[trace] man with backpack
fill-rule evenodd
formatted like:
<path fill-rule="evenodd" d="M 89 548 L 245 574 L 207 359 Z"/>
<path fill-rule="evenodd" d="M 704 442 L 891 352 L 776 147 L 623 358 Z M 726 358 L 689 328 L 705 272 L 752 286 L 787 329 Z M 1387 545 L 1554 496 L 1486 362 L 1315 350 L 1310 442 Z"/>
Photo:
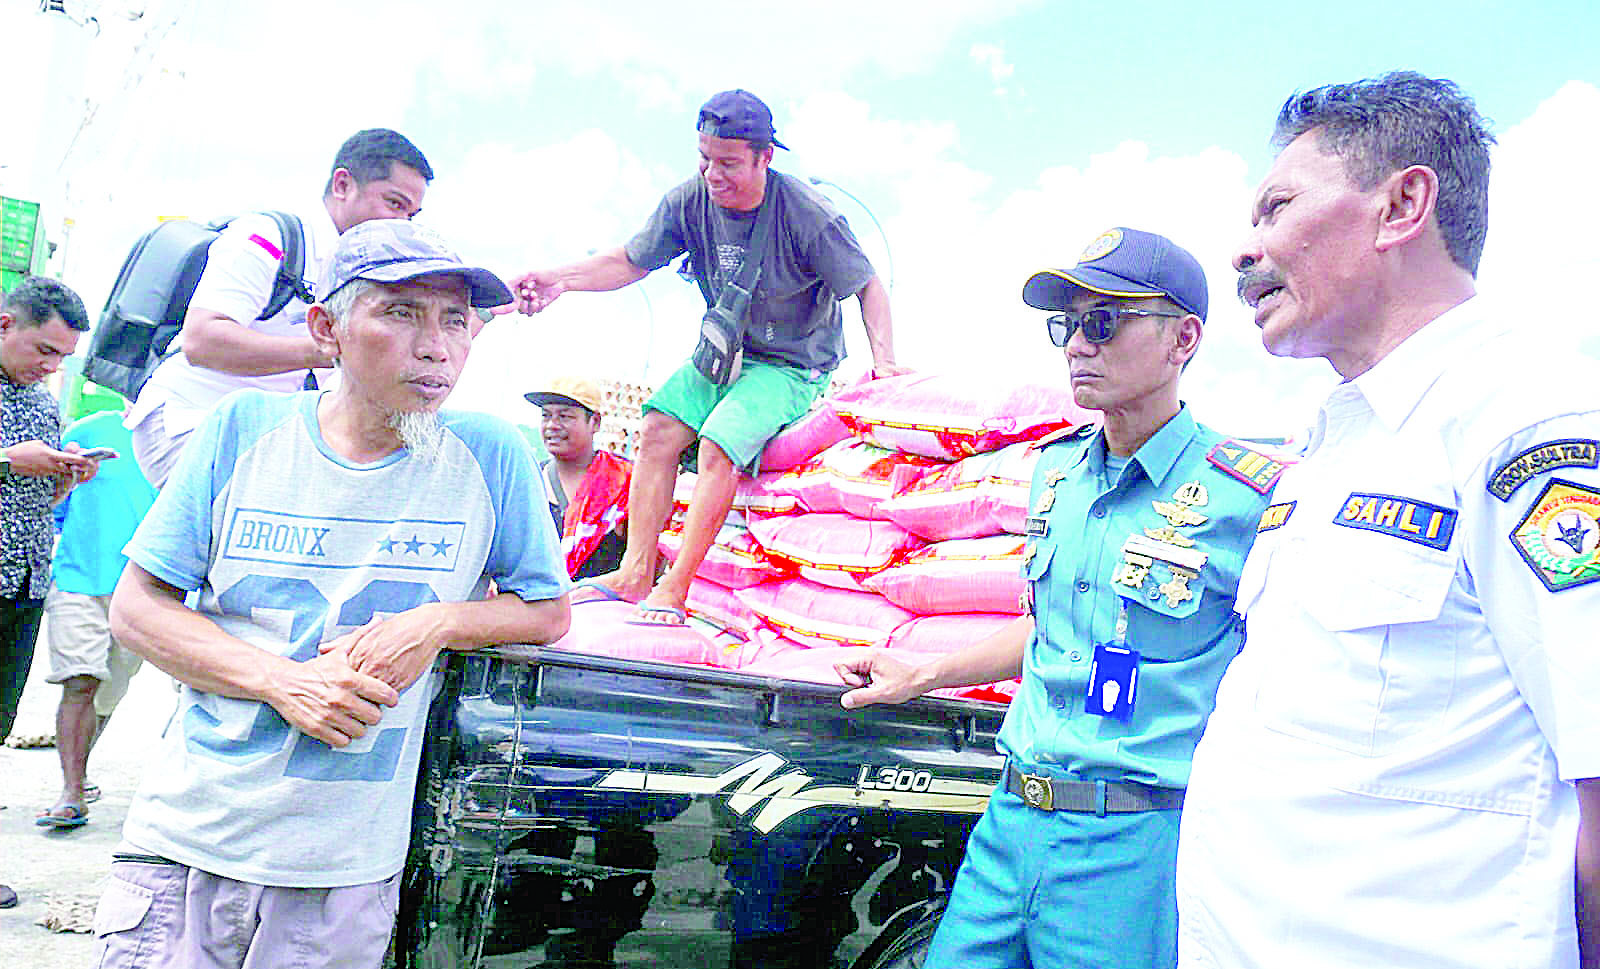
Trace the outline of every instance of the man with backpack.
<path fill-rule="evenodd" d="M 204 269 L 190 299 L 179 338 L 182 350 L 164 360 L 140 390 L 127 418 L 137 462 L 151 484 L 161 488 L 190 435 L 221 397 L 244 386 L 289 393 L 306 387 L 308 374 L 332 365 L 307 334 L 305 320 L 310 293 L 337 245 L 338 237 L 353 226 L 375 218 L 412 218 L 419 210 L 433 171 L 423 154 L 405 137 L 389 129 L 365 129 L 348 138 L 338 151 L 320 205 L 299 216 L 300 238 L 289 239 L 277 218 L 260 212 L 233 219 L 210 246 Z M 280 285 L 280 270 L 292 246 L 304 253 L 304 284 L 278 312 L 264 315 Z"/>
<path fill-rule="evenodd" d="M 739 472 L 754 470 L 769 438 L 806 413 L 845 354 L 840 300 L 853 294 L 858 300 L 878 375 L 896 374 L 889 295 L 840 213 L 802 180 L 768 170 L 777 142 L 769 107 L 745 90 L 715 94 L 698 112 L 700 174 L 668 192 L 645 227 L 626 244 L 572 264 L 524 274 L 511 282 L 522 312 L 539 312 L 566 291 L 611 291 L 636 282 L 685 252 L 708 305 L 696 353 L 647 402 L 628 499 L 627 547 L 618 570 L 585 583 L 594 595 L 640 602 L 636 624 L 682 625 L 688 586 L 730 510 Z M 683 547 L 670 570 L 655 583 L 658 538 L 669 517 L 678 455 L 698 440 L 698 476 L 686 518 Z"/>

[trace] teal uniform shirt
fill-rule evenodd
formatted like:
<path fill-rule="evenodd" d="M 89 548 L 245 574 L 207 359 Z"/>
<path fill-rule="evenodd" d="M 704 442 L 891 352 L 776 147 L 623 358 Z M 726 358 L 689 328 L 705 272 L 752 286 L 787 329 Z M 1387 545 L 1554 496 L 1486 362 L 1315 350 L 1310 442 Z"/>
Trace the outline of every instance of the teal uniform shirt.
<path fill-rule="evenodd" d="M 1242 645 L 1242 629 L 1233 612 L 1240 570 L 1281 466 L 1195 422 L 1186 405 L 1138 450 L 1113 481 L 1108 475 L 1103 432 L 1086 430 L 1043 446 L 1033 479 L 1025 565 L 1036 627 L 1025 653 L 1022 685 L 1011 706 L 998 739 L 999 749 L 1023 765 L 1050 765 L 1083 780 L 1128 781 L 1180 789 L 1187 785 L 1192 754 L 1213 706 L 1220 677 Z M 1132 709 L 1125 720 L 1085 710 L 1097 643 L 1138 652 Z"/>

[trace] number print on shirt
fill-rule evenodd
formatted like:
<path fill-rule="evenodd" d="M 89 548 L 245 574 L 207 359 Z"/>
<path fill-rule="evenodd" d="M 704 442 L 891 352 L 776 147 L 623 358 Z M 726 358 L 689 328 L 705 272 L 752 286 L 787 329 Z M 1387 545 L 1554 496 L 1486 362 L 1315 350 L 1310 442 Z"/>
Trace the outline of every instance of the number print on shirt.
<path fill-rule="evenodd" d="M 336 629 L 343 630 L 362 626 L 379 613 L 396 614 L 439 599 L 427 583 L 386 579 L 373 580 L 335 610 L 311 581 L 303 578 L 250 575 L 231 586 L 216 599 L 224 615 L 250 619 L 259 611 L 276 610 L 291 615 L 289 638 L 294 647 L 287 658 L 301 663 L 316 657 L 330 612 L 336 612 Z M 358 752 L 339 750 L 299 733 L 285 769 L 285 775 L 310 780 L 352 780 L 385 781 L 394 778 L 408 729 L 404 727 L 384 727 L 380 722 L 369 749 Z M 243 736 L 229 736 L 213 714 L 196 704 L 185 712 L 184 727 L 189 751 L 198 756 L 241 763 L 280 752 L 295 730 L 271 707 L 263 702 Z"/>

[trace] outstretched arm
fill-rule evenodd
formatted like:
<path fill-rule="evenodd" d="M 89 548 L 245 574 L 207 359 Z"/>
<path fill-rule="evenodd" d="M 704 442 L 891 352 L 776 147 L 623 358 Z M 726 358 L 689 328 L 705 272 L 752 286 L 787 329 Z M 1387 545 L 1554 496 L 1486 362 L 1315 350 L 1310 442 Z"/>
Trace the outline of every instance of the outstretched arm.
<path fill-rule="evenodd" d="M 874 376 L 883 377 L 909 372 L 909 368 L 896 364 L 893 340 L 893 328 L 890 301 L 887 288 L 878 276 L 874 275 L 857 294 L 868 341 L 874 363 Z"/>
<path fill-rule="evenodd" d="M 901 703 L 936 689 L 994 682 L 1019 676 L 1022 670 L 1024 650 L 1033 630 L 1033 619 L 1024 615 L 993 635 L 965 649 L 920 666 L 913 666 L 896 657 L 892 650 L 875 650 L 856 662 L 835 666 L 845 684 L 855 687 L 841 697 L 841 705 L 849 709 L 876 703 Z"/>
<path fill-rule="evenodd" d="M 517 308 L 526 315 L 541 311 L 566 291 L 611 291 L 634 283 L 648 275 L 648 271 L 632 264 L 622 246 L 595 254 L 587 259 L 551 269 L 530 271 L 511 280 L 510 287 L 517 300 Z"/>

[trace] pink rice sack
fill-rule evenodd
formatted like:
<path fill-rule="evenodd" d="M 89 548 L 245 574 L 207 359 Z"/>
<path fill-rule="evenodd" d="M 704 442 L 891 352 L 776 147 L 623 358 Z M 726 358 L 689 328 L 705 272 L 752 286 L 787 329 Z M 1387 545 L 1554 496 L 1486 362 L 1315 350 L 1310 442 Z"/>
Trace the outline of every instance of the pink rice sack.
<path fill-rule="evenodd" d="M 971 456 L 955 463 L 927 471 L 905 482 L 890 499 L 878 506 L 882 515 L 928 541 L 981 537 L 999 533 L 1024 534 L 1032 475 L 1040 453 L 1024 441 L 999 450 Z"/>
<path fill-rule="evenodd" d="M 836 443 L 850 436 L 850 431 L 839 418 L 830 399 L 824 398 L 806 416 L 783 430 L 769 441 L 761 456 L 760 466 L 763 472 L 788 470 L 802 464 Z"/>
<path fill-rule="evenodd" d="M 918 617 L 897 628 L 886 643 L 887 648 L 922 654 L 941 655 L 959 651 L 997 633 L 1018 618 L 1016 614 L 976 613 L 958 613 Z"/>
<path fill-rule="evenodd" d="M 783 564 L 772 560 L 758 542 L 743 525 L 731 521 L 723 525 L 696 574 L 698 578 L 702 578 L 732 589 L 742 588 L 792 574 L 792 570 Z M 658 543 L 659 552 L 670 562 L 675 561 L 683 543 L 682 521 L 675 517 L 661 534 Z"/>
<path fill-rule="evenodd" d="M 796 653 L 809 651 L 809 647 L 786 637 L 777 629 L 762 623 L 758 620 L 745 640 L 737 641 L 727 636 L 713 637 L 712 665 L 727 669 L 743 669 L 753 664 L 769 661 L 785 653 Z"/>
<path fill-rule="evenodd" d="M 957 613 L 1021 613 L 1020 599 L 1026 584 L 1020 573 L 1025 538 L 1008 534 L 979 538 L 946 540 L 909 552 L 901 562 L 863 580 L 863 586 L 918 615 Z"/>
<path fill-rule="evenodd" d="M 730 632 L 741 639 L 747 639 L 758 620 L 754 612 L 738 597 L 733 589 L 697 575 L 691 583 L 688 591 L 686 604 L 689 615 L 704 621 L 721 630 Z"/>
<path fill-rule="evenodd" d="M 913 618 L 911 613 L 877 595 L 829 587 L 803 579 L 772 582 L 738 591 L 738 596 L 763 622 L 775 628 L 787 638 L 806 646 L 867 645 L 881 644 L 899 627 Z"/>
<path fill-rule="evenodd" d="M 733 502 L 733 511 L 737 513 L 762 515 L 789 514 L 805 510 L 794 495 L 771 491 L 770 485 L 780 477 L 777 472 L 759 474 L 754 478 L 740 476 Z M 682 473 L 675 480 L 673 495 L 674 513 L 680 516 L 685 513 L 692 498 L 697 476 L 692 473 Z"/>
<path fill-rule="evenodd" d="M 751 521 L 749 530 L 771 560 L 793 567 L 799 574 L 816 582 L 843 589 L 859 590 L 865 578 L 897 562 L 907 553 L 924 545 L 922 541 L 892 522 L 863 520 L 840 514 L 818 514 L 814 513 Z"/>
<path fill-rule="evenodd" d="M 642 626 L 629 624 L 625 621 L 635 616 L 638 607 L 632 603 L 601 600 L 588 600 L 573 607 L 571 624 L 566 636 L 550 644 L 549 648 L 626 659 L 709 665 L 713 654 L 710 640 L 699 631 L 685 626 Z"/>
<path fill-rule="evenodd" d="M 1013 699 L 1022 682 L 1018 678 L 988 684 L 931 691 L 930 695 L 954 699 L 962 699 L 979 700 L 1003 704 L 1009 704 Z"/>
<path fill-rule="evenodd" d="M 947 460 L 998 449 L 1019 441 L 1034 440 L 1058 429 L 1087 422 L 1093 415 L 1075 405 L 1069 388 L 1040 385 L 1022 385 L 1001 381 L 978 381 L 969 376 L 956 377 L 915 373 L 862 383 L 843 390 L 832 398 L 840 419 L 857 437 L 887 448 Z"/>
<path fill-rule="evenodd" d="M 845 513 L 859 518 L 882 519 L 887 517 L 878 511 L 878 506 L 927 470 L 943 466 L 943 462 L 915 455 L 904 454 L 850 438 L 835 444 L 814 458 L 763 484 L 770 494 L 793 496 L 806 511 Z"/>

